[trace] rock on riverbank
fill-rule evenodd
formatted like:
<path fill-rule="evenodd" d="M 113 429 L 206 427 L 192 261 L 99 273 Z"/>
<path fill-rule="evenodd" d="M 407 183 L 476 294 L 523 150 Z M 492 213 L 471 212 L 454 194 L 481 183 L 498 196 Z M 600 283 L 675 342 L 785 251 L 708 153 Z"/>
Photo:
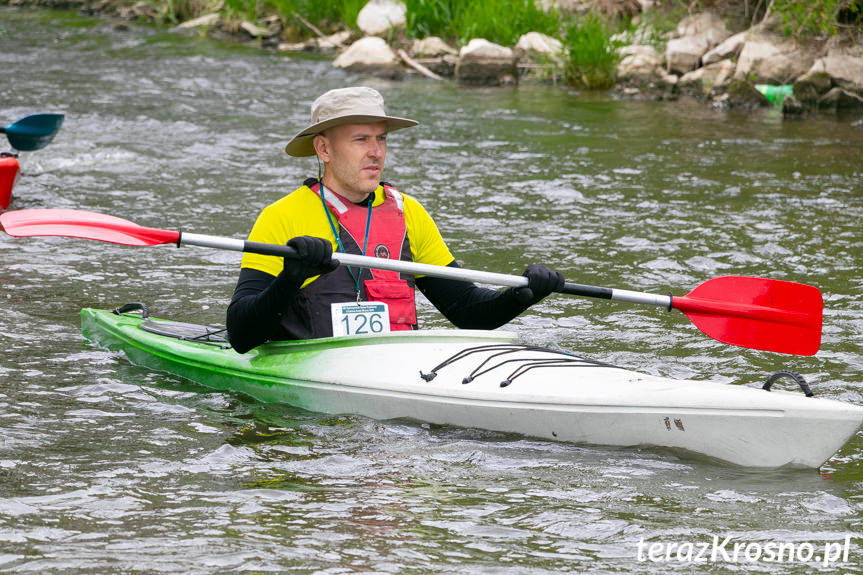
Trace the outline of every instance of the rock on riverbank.
<path fill-rule="evenodd" d="M 747 30 L 736 34 L 729 32 L 722 21 L 710 13 L 686 17 L 677 28 L 676 36 L 667 43 L 665 54 L 661 54 L 651 46 L 629 46 L 622 51 L 622 59 L 618 68 L 618 80 L 628 93 L 646 93 L 658 98 L 667 98 L 685 94 L 710 102 L 713 106 L 747 108 L 768 105 L 768 100 L 754 87 L 759 84 L 778 85 L 793 85 L 793 95 L 782 102 L 784 111 L 789 114 L 798 113 L 803 107 L 833 110 L 863 107 L 863 42 L 848 39 L 812 40 L 804 44 L 788 38 L 780 31 L 781 21 L 777 16 L 770 17 Z"/>

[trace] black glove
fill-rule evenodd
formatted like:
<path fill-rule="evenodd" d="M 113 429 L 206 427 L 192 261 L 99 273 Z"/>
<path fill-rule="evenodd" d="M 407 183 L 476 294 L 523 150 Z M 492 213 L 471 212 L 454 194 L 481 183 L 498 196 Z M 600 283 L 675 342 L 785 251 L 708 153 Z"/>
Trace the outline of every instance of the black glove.
<path fill-rule="evenodd" d="M 278 277 L 278 282 L 288 287 L 299 289 L 307 278 L 328 273 L 339 267 L 339 261 L 332 258 L 332 246 L 329 240 L 311 236 L 298 236 L 288 241 L 287 246 L 294 249 L 300 258 L 284 258 L 283 270 Z"/>
<path fill-rule="evenodd" d="M 524 305 L 532 305 L 538 302 L 550 294 L 563 288 L 565 282 L 563 276 L 559 273 L 541 265 L 532 264 L 527 267 L 522 275 L 528 278 L 528 286 L 514 289 L 514 293 L 517 301 Z"/>

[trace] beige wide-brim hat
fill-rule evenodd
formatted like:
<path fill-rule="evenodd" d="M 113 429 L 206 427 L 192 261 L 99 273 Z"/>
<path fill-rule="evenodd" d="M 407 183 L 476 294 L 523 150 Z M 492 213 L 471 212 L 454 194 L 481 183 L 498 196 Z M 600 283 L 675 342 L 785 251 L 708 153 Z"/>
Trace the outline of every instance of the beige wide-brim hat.
<path fill-rule="evenodd" d="M 295 157 L 307 157 L 316 155 L 313 145 L 314 137 L 327 129 L 338 125 L 363 123 L 386 122 L 386 131 L 390 132 L 400 129 L 415 126 L 419 123 L 411 119 L 389 116 L 385 112 L 383 96 L 374 89 L 366 87 L 350 87 L 331 90 L 317 98 L 311 106 L 311 125 L 294 136 L 285 148 L 286 153 Z"/>

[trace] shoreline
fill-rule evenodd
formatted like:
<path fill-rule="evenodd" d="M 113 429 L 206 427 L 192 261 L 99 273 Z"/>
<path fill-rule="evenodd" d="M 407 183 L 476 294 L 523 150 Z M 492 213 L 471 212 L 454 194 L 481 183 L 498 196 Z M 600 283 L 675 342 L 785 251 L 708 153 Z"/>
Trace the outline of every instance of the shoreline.
<path fill-rule="evenodd" d="M 453 81 L 462 85 L 512 87 L 520 84 L 558 86 L 608 93 L 617 98 L 672 102 L 687 97 L 714 109 L 748 111 L 772 107 L 780 109 L 783 119 L 804 119 L 810 115 L 854 119 L 853 125 L 863 125 L 863 29 L 845 36 L 813 38 L 798 41 L 782 36 L 780 18 L 769 14 L 748 29 L 734 34 L 714 12 L 704 12 L 685 17 L 666 38 L 664 53 L 643 39 L 645 27 L 630 28 L 626 39 L 617 34 L 615 51 L 617 62 L 609 84 L 595 89 L 586 78 L 581 86 L 565 81 L 566 50 L 558 39 L 534 32 L 522 35 L 516 47 L 506 47 L 476 37 L 460 49 L 437 37 L 409 40 L 402 29 L 384 27 L 375 35 L 339 24 L 340 31 L 328 35 L 297 13 L 292 15 L 310 35 L 301 42 L 286 42 L 283 17 L 273 13 L 254 22 L 225 18 L 223 1 L 205 13 L 170 25 L 155 4 L 125 0 L 0 0 L 0 4 L 13 8 L 74 11 L 83 16 L 116 21 L 117 26 L 147 24 L 227 43 L 240 44 L 283 53 L 313 53 L 332 58 L 332 65 L 349 71 L 396 79 L 417 74 L 431 81 Z"/>

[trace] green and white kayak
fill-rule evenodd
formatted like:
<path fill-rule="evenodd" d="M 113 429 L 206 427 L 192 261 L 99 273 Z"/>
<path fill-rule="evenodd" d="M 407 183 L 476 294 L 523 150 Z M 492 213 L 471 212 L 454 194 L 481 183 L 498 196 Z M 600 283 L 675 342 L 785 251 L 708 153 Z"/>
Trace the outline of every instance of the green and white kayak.
<path fill-rule="evenodd" d="M 210 388 L 242 393 L 262 401 L 284 403 L 315 412 L 361 415 L 380 420 L 402 418 L 431 423 L 514 433 L 549 440 L 613 446 L 650 446 L 679 449 L 745 467 L 772 468 L 788 465 L 817 468 L 834 454 L 857 432 L 863 422 L 863 407 L 828 399 L 808 397 L 802 393 L 652 376 L 580 358 L 563 350 L 520 345 L 514 334 L 498 331 L 434 330 L 267 343 L 247 353 L 237 354 L 214 328 L 150 318 L 143 314 L 84 309 L 82 315 L 83 336 L 99 345 L 124 352 L 132 363 L 183 377 Z"/>

